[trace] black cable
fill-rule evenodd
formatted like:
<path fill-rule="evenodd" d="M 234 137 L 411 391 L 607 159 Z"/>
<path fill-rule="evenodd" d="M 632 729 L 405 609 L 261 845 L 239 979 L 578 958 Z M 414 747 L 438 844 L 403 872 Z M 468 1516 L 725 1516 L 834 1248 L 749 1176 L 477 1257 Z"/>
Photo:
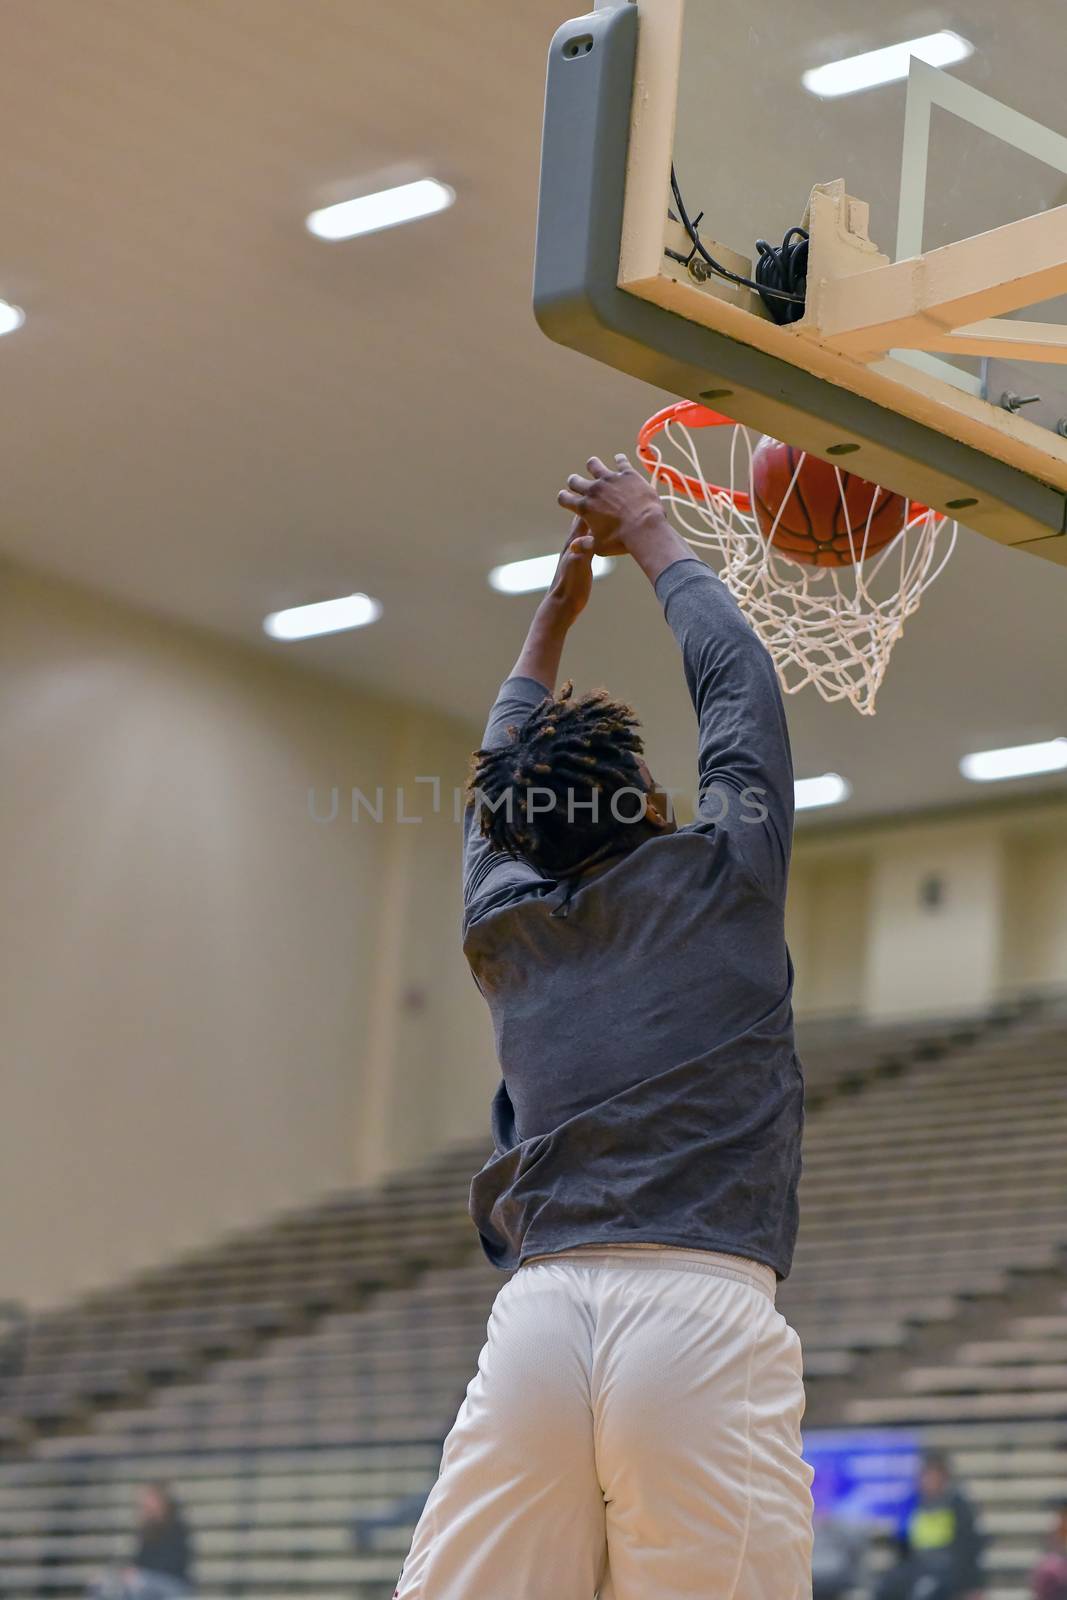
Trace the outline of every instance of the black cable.
<path fill-rule="evenodd" d="M 778 323 L 791 323 L 799 320 L 804 314 L 806 299 L 806 283 L 809 243 L 808 231 L 796 224 L 787 231 L 780 247 L 773 247 L 761 238 L 756 241 L 758 256 L 755 273 L 758 290 L 772 316 Z"/>
<path fill-rule="evenodd" d="M 756 240 L 757 260 L 754 280 L 732 272 L 713 257 L 702 242 L 698 230 L 703 212 L 692 222 L 684 205 L 674 167 L 672 162 L 671 186 L 680 221 L 693 247 L 687 256 L 668 249 L 666 255 L 688 267 L 697 254 L 713 273 L 731 282 L 755 290 L 760 296 L 773 319 L 780 324 L 795 322 L 803 316 L 806 296 L 806 281 L 809 234 L 801 226 L 793 226 L 788 230 L 781 245 L 776 248 L 763 239 Z"/>

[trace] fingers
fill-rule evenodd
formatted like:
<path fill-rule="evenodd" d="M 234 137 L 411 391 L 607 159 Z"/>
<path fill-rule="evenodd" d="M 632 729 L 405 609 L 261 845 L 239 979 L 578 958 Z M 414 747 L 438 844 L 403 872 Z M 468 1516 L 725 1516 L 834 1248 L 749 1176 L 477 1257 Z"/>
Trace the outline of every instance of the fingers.
<path fill-rule="evenodd" d="M 563 545 L 563 555 L 570 555 L 572 550 L 576 550 L 581 554 L 582 550 L 588 549 L 592 550 L 597 543 L 587 527 L 580 517 L 574 517 Z"/>
<path fill-rule="evenodd" d="M 573 557 L 582 560 L 586 559 L 595 551 L 595 540 L 589 533 L 577 535 L 570 540 L 563 553 L 562 559 L 565 564 Z"/>
<path fill-rule="evenodd" d="M 572 544 L 585 529 L 586 525 L 580 516 L 576 515 L 573 517 L 561 550 L 561 556 L 565 556 Z"/>
<path fill-rule="evenodd" d="M 585 477 L 577 473 L 570 474 L 567 479 L 567 487 L 558 494 L 558 503 L 562 507 L 580 515 L 585 514 L 590 508 L 590 496 L 595 500 L 599 484 L 624 472 L 636 472 L 625 453 L 615 454 L 613 467 L 608 467 L 600 457 L 593 455 L 588 458 L 587 471 L 593 476 Z"/>
<path fill-rule="evenodd" d="M 585 533 L 576 536 L 562 552 L 558 568 L 559 574 L 564 577 L 569 573 L 588 567 L 596 548 L 596 542 L 592 535 Z"/>

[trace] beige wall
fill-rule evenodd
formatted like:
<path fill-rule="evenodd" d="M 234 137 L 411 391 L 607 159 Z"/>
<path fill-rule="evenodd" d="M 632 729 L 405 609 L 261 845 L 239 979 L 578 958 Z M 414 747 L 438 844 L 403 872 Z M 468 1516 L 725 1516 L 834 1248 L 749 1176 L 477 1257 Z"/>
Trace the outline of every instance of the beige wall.
<path fill-rule="evenodd" d="M 797 1012 L 850 1012 L 874 1018 L 949 1014 L 981 1008 L 1001 999 L 1047 990 L 1067 990 L 1067 801 L 1059 798 L 982 806 L 937 817 L 800 834 L 795 847 L 788 928 L 797 974 Z"/>
<path fill-rule="evenodd" d="M 790 947 L 797 962 L 795 1000 L 797 1011 L 825 1014 L 853 1013 L 863 988 L 866 955 L 864 939 L 856 934 L 868 924 L 870 892 L 870 860 L 850 857 L 806 862 L 800 850 L 791 878 L 787 925 Z"/>
<path fill-rule="evenodd" d="M 421 772 L 461 783 L 475 730 L 358 696 L 280 660 L 203 638 L 38 577 L 3 568 L 0 578 L 0 723 L 3 739 L 0 833 L 3 1120 L 0 1132 L 0 1293 L 45 1304 L 210 1238 L 222 1230 L 408 1160 L 482 1119 L 494 1081 L 490 1029 L 458 948 L 458 835 L 450 804 L 424 824 L 350 822 L 351 787 L 391 792 Z M 314 787 L 320 814 L 333 784 L 341 795 L 336 822 L 312 821 L 307 792 Z"/>
<path fill-rule="evenodd" d="M 1002 906 L 1002 840 L 995 826 L 958 822 L 951 827 L 909 829 L 881 841 L 873 853 L 871 893 L 864 944 L 866 955 L 861 1009 L 874 1020 L 980 1009 L 997 991 L 999 968 Z"/>
<path fill-rule="evenodd" d="M 1067 815 L 1034 824 L 1009 836 L 1006 842 L 1005 869 L 1006 883 L 1003 968 L 1005 988 L 1038 990 L 1067 984 Z"/>

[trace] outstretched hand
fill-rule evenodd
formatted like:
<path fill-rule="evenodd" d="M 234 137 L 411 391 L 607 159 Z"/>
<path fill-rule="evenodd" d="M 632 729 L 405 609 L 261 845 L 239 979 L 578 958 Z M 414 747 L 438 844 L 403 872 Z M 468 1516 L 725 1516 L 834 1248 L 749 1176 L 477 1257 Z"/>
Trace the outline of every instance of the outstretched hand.
<path fill-rule="evenodd" d="M 592 564 L 595 542 L 582 520 L 575 516 L 550 586 L 539 603 L 511 676 L 531 678 L 551 693 L 556 683 L 564 643 L 570 628 L 588 603 L 592 586 Z"/>
<path fill-rule="evenodd" d="M 595 541 L 582 519 L 575 517 L 550 587 L 545 597 L 546 601 L 569 625 L 582 613 L 590 598 L 592 583 L 592 559 L 595 552 Z"/>
<path fill-rule="evenodd" d="M 595 552 L 602 556 L 627 553 L 630 549 L 630 540 L 653 521 L 662 522 L 663 514 L 659 498 L 651 484 L 635 470 L 624 454 L 615 455 L 615 468 L 610 468 L 595 455 L 587 461 L 588 477 L 572 473 L 557 498 L 560 506 L 575 513 L 593 536 Z"/>

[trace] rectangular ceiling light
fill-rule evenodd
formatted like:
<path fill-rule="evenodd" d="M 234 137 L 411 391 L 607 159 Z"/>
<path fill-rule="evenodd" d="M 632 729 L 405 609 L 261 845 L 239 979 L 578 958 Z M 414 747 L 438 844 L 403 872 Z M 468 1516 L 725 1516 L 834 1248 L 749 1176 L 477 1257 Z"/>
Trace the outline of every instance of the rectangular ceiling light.
<path fill-rule="evenodd" d="M 306 226 L 315 236 L 332 241 L 341 240 L 386 229 L 430 215 L 448 208 L 455 200 L 455 193 L 450 187 L 434 179 L 426 178 L 335 204 L 312 212 L 306 219 Z"/>
<path fill-rule="evenodd" d="M 795 780 L 794 787 L 795 809 L 800 810 L 836 805 L 847 799 L 851 793 L 851 787 L 845 778 L 832 772 L 810 778 Z"/>
<path fill-rule="evenodd" d="M 964 756 L 959 764 L 962 775 L 972 781 L 985 782 L 1067 770 L 1067 737 L 1060 737 L 1052 740 L 973 753 Z"/>
<path fill-rule="evenodd" d="M 954 32 L 941 31 L 880 49 L 845 58 L 805 71 L 802 75 L 803 86 L 817 97 L 828 98 L 846 95 L 908 77 L 910 57 L 915 56 L 935 67 L 945 67 L 966 59 L 973 53 L 973 44 Z"/>
<path fill-rule="evenodd" d="M 0 336 L 16 331 L 22 326 L 25 320 L 25 315 L 21 308 L 11 304 L 5 300 L 0 299 Z"/>
<path fill-rule="evenodd" d="M 287 641 L 363 627 L 377 620 L 382 614 L 381 603 L 363 593 L 355 593 L 335 599 L 296 607 L 269 614 L 263 621 L 264 631 L 273 638 Z"/>
<path fill-rule="evenodd" d="M 488 582 L 493 589 L 505 594 L 520 594 L 549 588 L 558 565 L 559 557 L 558 553 L 507 563 L 493 568 L 488 575 Z M 592 560 L 592 575 L 595 580 L 611 571 L 614 563 L 610 558 L 594 556 Z"/>

